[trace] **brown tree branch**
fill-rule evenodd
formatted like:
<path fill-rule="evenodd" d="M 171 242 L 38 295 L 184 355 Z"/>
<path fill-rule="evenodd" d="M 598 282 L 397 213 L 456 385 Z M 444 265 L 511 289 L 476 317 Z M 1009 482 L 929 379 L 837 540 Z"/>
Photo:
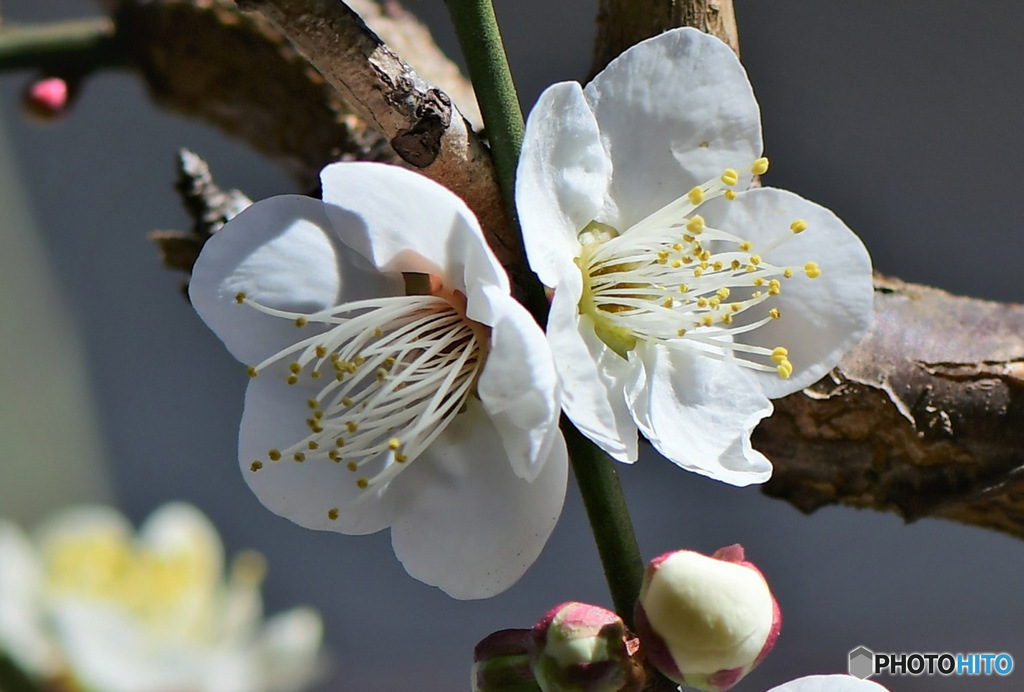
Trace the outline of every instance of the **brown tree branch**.
<path fill-rule="evenodd" d="M 787 500 L 805 511 L 836 503 L 894 511 L 910 521 L 922 517 L 941 517 L 992 528 L 1024 538 L 1024 306 L 990 302 L 956 296 L 931 288 L 878 277 L 875 296 L 876 324 L 870 335 L 827 377 L 809 389 L 776 402 L 776 413 L 757 428 L 753 443 L 774 461 L 775 473 L 764 492 Z"/>
<path fill-rule="evenodd" d="M 404 162 L 458 194 L 476 213 L 496 254 L 515 276 L 524 261 L 516 252 L 519 244 L 504 207 L 489 153 L 447 94 L 421 77 L 381 41 L 346 4 L 335 0 L 238 0 L 242 10 L 257 10 L 274 24 L 345 99 L 363 120 L 374 124 Z"/>
<path fill-rule="evenodd" d="M 732 0 L 600 0 L 597 18 L 597 31 L 591 68 L 591 77 L 603 69 L 610 61 L 632 45 L 671 28 L 686 26 L 694 27 L 716 36 L 725 42 L 739 55 L 739 43 Z"/>

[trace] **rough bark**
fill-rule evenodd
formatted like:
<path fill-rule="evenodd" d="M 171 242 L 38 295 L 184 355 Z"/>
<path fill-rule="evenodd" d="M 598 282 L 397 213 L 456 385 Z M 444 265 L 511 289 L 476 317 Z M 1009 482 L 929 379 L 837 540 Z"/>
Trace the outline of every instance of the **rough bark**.
<path fill-rule="evenodd" d="M 808 389 L 776 402 L 776 413 L 757 428 L 753 443 L 775 461 L 775 473 L 764 492 L 783 498 L 807 512 L 824 505 L 839 503 L 896 512 L 908 520 L 932 516 L 993 528 L 1024 539 L 1024 306 L 983 301 L 952 295 L 936 289 L 878 277 L 875 296 L 876 324 L 869 336 L 841 362 L 832 374 Z"/>
<path fill-rule="evenodd" d="M 239 0 L 239 7 L 245 11 L 257 10 L 277 27 L 342 96 L 358 115 L 384 135 L 403 162 L 457 193 L 476 214 L 500 260 L 513 271 L 523 263 L 516 253 L 518 243 L 504 207 L 489 152 L 445 92 L 425 80 L 383 43 L 346 4 L 333 0 Z"/>

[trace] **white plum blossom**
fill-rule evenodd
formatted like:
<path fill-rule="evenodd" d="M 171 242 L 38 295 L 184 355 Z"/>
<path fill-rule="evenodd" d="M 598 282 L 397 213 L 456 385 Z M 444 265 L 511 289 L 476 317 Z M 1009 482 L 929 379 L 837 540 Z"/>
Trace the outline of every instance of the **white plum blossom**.
<path fill-rule="evenodd" d="M 251 552 L 238 555 L 225 579 L 223 546 L 215 529 L 201 512 L 189 505 L 172 502 L 155 511 L 137 533 L 121 514 L 107 507 L 89 506 L 66 510 L 45 523 L 34 540 L 12 523 L 0 521 L 0 653 L 43 688 L 114 692 L 285 692 L 305 688 L 318 677 L 322 626 L 319 614 L 308 608 L 296 608 L 264 620 L 259 589 L 265 569 L 261 556 Z"/>
<path fill-rule="evenodd" d="M 237 359 L 247 364 L 250 377 L 239 438 L 239 457 L 245 478 L 262 503 L 276 513 L 308 528 L 363 535 L 390 527 L 395 552 L 411 575 L 458 598 L 485 598 L 510 587 L 536 559 L 560 515 L 567 479 L 567 454 L 558 424 L 560 410 L 555 365 L 540 327 L 510 293 L 508 277 L 488 247 L 475 216 L 456 195 L 424 177 L 401 168 L 375 163 L 340 163 L 322 171 L 323 201 L 296 195 L 274 197 L 250 206 L 209 240 L 195 265 L 189 292 L 196 310 Z"/>
<path fill-rule="evenodd" d="M 769 400 L 800 390 L 819 379 L 865 334 L 872 321 L 871 260 L 858 238 L 830 211 L 789 192 L 768 188 L 747 189 L 753 174 L 765 173 L 758 106 L 742 66 L 726 44 L 692 28 L 669 31 L 628 49 L 585 87 L 571 81 L 550 86 L 540 97 L 528 119 L 517 177 L 516 201 L 530 264 L 543 283 L 554 290 L 547 330 L 562 384 L 564 410 L 577 427 L 619 461 L 636 460 L 638 428 L 661 454 L 685 468 L 738 486 L 764 481 L 771 475 L 771 462 L 750 446 L 750 431 L 773 410 Z"/>

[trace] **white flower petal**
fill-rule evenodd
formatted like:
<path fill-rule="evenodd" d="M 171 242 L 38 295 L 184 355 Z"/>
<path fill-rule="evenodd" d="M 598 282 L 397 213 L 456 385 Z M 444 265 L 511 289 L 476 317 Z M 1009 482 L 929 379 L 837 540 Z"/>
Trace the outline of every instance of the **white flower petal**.
<path fill-rule="evenodd" d="M 595 334 L 592 321 L 589 317 L 579 315 L 578 307 L 581 279 L 577 273 L 574 281 L 569 281 L 556 289 L 548 319 L 547 336 L 554 358 L 561 385 L 562 407 L 566 414 L 582 432 L 618 461 L 633 462 L 637 457 L 637 434 L 623 392 L 632 369 L 631 364 L 609 348 Z"/>
<path fill-rule="evenodd" d="M 190 298 L 198 313 L 239 361 L 249 364 L 258 363 L 296 340 L 295 327 L 290 321 L 270 316 L 234 301 L 239 291 L 263 306 L 301 312 L 311 312 L 335 305 L 342 299 L 349 301 L 371 296 L 394 295 L 401 292 L 401 281 L 387 278 L 372 270 L 361 257 L 345 250 L 338 240 L 323 203 L 303 196 L 289 195 L 271 198 L 253 204 L 207 241 L 194 267 L 189 289 Z"/>
<path fill-rule="evenodd" d="M 749 436 L 756 423 L 771 413 L 772 405 L 753 383 L 747 373 L 734 364 L 718 361 L 686 349 L 670 349 L 660 345 L 640 344 L 630 355 L 635 364 L 634 379 L 627 391 L 630 407 L 639 428 L 661 454 L 683 468 L 737 486 L 765 482 L 771 476 L 771 464 L 764 456 L 750 447 Z"/>
<path fill-rule="evenodd" d="M 477 389 L 483 406 L 500 435 L 516 475 L 527 481 L 535 480 L 560 432 L 558 426 L 560 411 L 557 376 L 552 357 L 543 333 L 530 314 L 513 298 L 492 287 L 488 292 L 492 308 L 498 316 L 493 325 L 488 359 L 480 376 Z"/>
<path fill-rule="evenodd" d="M 470 398 L 466 412 L 457 417 L 431 447 L 393 482 L 397 494 L 401 494 L 404 511 L 392 527 L 392 541 L 396 554 L 412 577 L 440 588 L 456 599 L 488 598 L 509 588 L 536 559 L 555 525 L 562 508 L 567 480 L 567 453 L 561 437 L 555 441 L 538 477 L 531 483 L 516 476 L 501 449 L 500 437 L 478 402 Z"/>
<path fill-rule="evenodd" d="M 45 627 L 42 616 L 43 577 L 39 557 L 27 536 L 16 525 L 0 520 L 0 651 L 10 657 L 17 666 L 27 673 L 41 677 L 50 677 L 57 674 L 60 666 L 60 658 Z"/>
<path fill-rule="evenodd" d="M 593 114 L 577 82 L 554 84 L 543 92 L 528 117 L 516 182 L 516 204 L 526 249 L 531 266 L 546 286 L 558 286 L 567 274 L 579 271 L 571 259 L 579 253 L 578 232 L 590 222 L 616 216 L 612 210 L 603 208 L 612 170 Z"/>
<path fill-rule="evenodd" d="M 262 504 L 275 513 L 307 528 L 333 531 L 353 535 L 373 533 L 389 526 L 394 517 L 393 499 L 386 488 L 366 494 L 356 486 L 355 477 L 344 466 L 323 458 L 298 462 L 286 457 L 277 462 L 268 462 L 268 450 L 283 449 L 306 437 L 309 431 L 301 414 L 312 391 L 301 385 L 288 386 L 279 378 L 261 376 L 251 381 L 246 393 L 245 406 L 239 437 L 239 461 L 243 476 Z M 340 516 L 335 520 L 329 520 L 328 511 L 338 507 Z M 257 471 L 251 471 L 251 464 L 258 459 L 264 465 Z"/>
<path fill-rule="evenodd" d="M 720 175 L 727 167 L 748 166 L 762 153 L 759 109 L 743 67 L 729 48 L 722 41 L 689 27 L 667 32 L 637 44 L 615 59 L 584 89 L 595 115 L 614 171 L 610 193 L 620 212 L 619 227 L 615 221 L 600 219 L 623 230 L 699 184 Z"/>
<path fill-rule="evenodd" d="M 829 210 L 788 191 L 763 187 L 740 193 L 734 201 L 715 205 L 719 213 L 707 215 L 707 223 L 733 232 L 752 241 L 755 250 L 781 238 L 789 238 L 776 248 L 763 254 L 765 261 L 777 266 L 793 266 L 795 271 L 794 277 L 782 281 L 782 292 L 769 303 L 779 308 L 782 317 L 741 336 L 740 340 L 772 348 L 779 346 L 787 347 L 794 372 L 787 381 L 772 373 L 753 373 L 768 398 L 776 398 L 799 390 L 817 381 L 838 363 L 843 354 L 859 342 L 870 328 L 873 316 L 873 294 L 870 257 L 859 238 Z M 817 262 L 822 276 L 811 280 L 801 270 L 807 261 Z M 808 229 L 794 236 L 789 225 L 798 218 L 807 221 Z"/>
<path fill-rule="evenodd" d="M 767 692 L 886 692 L 887 688 L 875 682 L 867 680 L 861 680 L 848 675 L 813 675 L 793 680 L 773 688 Z"/>
<path fill-rule="evenodd" d="M 322 667 L 317 660 L 322 638 L 323 628 L 322 620 L 318 612 L 310 608 L 295 608 L 268 618 L 258 642 L 264 687 L 272 692 L 292 692 L 305 688 L 319 676 Z"/>
<path fill-rule="evenodd" d="M 324 202 L 337 207 L 327 209 L 338 230 L 341 241 L 364 256 L 383 272 L 419 272 L 435 274 L 443 278 L 449 287 L 465 293 L 469 299 L 469 317 L 485 323 L 474 311 L 474 291 L 482 284 L 496 285 L 508 292 L 509 286 L 506 274 L 486 243 L 476 217 L 460 198 L 439 184 L 421 175 L 396 166 L 366 162 L 348 162 L 327 166 L 321 173 Z M 361 234 L 351 227 L 355 218 L 364 226 Z M 338 208 L 342 209 L 349 220 L 339 221 Z"/>

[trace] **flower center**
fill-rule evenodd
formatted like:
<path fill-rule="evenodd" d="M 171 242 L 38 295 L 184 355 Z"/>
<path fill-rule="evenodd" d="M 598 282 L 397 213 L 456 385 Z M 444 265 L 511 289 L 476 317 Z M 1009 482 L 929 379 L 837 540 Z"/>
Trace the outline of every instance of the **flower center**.
<path fill-rule="evenodd" d="M 732 360 L 755 371 L 774 371 L 785 380 L 794 372 L 785 346 L 770 348 L 749 344 L 739 337 L 781 317 L 780 309 L 764 305 L 782 292 L 783 282 L 795 275 L 797 268 L 771 265 L 762 256 L 808 228 L 804 219 L 793 220 L 787 233 L 762 248 L 754 248 L 751 242 L 725 230 L 709 227 L 697 212 L 704 203 L 716 198 L 735 199 L 739 174 L 728 168 L 722 176 L 702 184 L 621 233 L 606 224 L 593 221 L 578 233 L 582 251 L 576 260 L 583 277 L 583 292 L 579 305 L 580 312 L 593 318 L 596 334 L 624 359 L 638 341 L 661 343 L 671 347 L 691 347 L 719 360 Z M 800 270 L 812 280 L 822 273 L 816 262 L 808 261 Z M 752 173 L 763 174 L 768 168 L 767 159 L 759 159 L 751 167 Z"/>
<path fill-rule="evenodd" d="M 430 294 L 386 297 L 353 302 L 309 314 L 262 306 L 240 292 L 235 301 L 272 316 L 293 321 L 298 330 L 320 327 L 316 334 L 301 339 L 248 370 L 251 378 L 269 370 L 290 384 L 313 389 L 302 414 L 309 434 L 289 446 L 267 450 L 266 458 L 253 461 L 250 468 L 257 473 L 266 462 L 319 460 L 327 459 L 346 468 L 354 477 L 353 482 L 362 490 L 381 486 L 393 478 L 434 440 L 462 408 L 473 391 L 486 357 L 490 330 L 465 316 L 465 299 L 460 293 L 440 290 L 435 282 L 426 282 Z M 327 513 L 331 519 L 337 519 L 337 508 Z"/>

